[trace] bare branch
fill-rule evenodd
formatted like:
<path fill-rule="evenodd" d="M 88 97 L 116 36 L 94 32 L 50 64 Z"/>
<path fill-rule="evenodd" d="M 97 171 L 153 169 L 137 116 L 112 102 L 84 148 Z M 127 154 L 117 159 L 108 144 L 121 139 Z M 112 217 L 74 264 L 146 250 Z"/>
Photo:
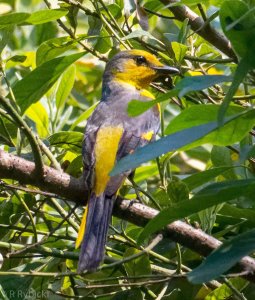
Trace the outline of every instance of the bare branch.
<path fill-rule="evenodd" d="M 194 12 L 191 9 L 184 5 L 179 5 L 177 6 L 170 6 L 169 9 L 174 15 L 176 19 L 180 21 L 184 21 L 185 19 L 189 19 L 189 24 L 194 31 L 210 43 L 229 57 L 234 59 L 236 61 L 237 59 L 235 54 L 232 49 L 231 45 L 228 39 L 222 34 L 213 28 Z M 165 5 L 170 5 L 176 3 L 180 1 L 174 0 L 159 0 Z"/>
<path fill-rule="evenodd" d="M 9 154 L 2 150 L 0 150 L 0 178 L 7 178 L 16 180 L 23 184 L 28 184 L 33 185 L 40 188 L 44 191 L 50 192 L 74 201 L 81 204 L 86 203 L 87 194 L 86 192 L 86 188 L 82 180 L 78 180 L 63 172 L 58 171 L 52 168 L 45 166 L 43 168 L 43 179 L 37 177 L 34 163 L 19 157 Z"/>
<path fill-rule="evenodd" d="M 86 187 L 81 179 L 76 179 L 65 173 L 56 170 L 46 166 L 43 169 L 43 180 L 38 180 L 38 177 L 35 172 L 35 165 L 34 163 L 7 153 L 0 149 L 0 178 L 7 178 L 19 181 L 20 183 L 33 185 L 40 188 L 45 191 L 53 193 L 66 198 L 79 204 L 85 204 L 87 197 L 87 192 Z M 220 241 L 198 229 L 196 229 L 189 225 L 181 221 L 175 221 L 167 226 L 165 233 L 169 238 L 173 240 L 203 256 L 206 256 L 222 244 Z M 114 210 L 114 215 L 140 226 L 144 226 L 147 222 L 158 214 L 157 210 L 136 202 L 131 206 L 129 200 L 124 200 L 118 197 Z M 243 276 L 251 282 L 255 282 L 255 260 L 250 257 L 246 256 L 238 263 L 238 272 L 245 272 Z"/>

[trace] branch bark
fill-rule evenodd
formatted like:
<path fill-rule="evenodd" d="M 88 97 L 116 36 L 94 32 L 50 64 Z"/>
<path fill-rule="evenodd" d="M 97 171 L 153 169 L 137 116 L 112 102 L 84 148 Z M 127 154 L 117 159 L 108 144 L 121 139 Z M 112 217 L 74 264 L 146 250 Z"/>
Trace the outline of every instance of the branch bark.
<path fill-rule="evenodd" d="M 11 179 L 16 180 L 23 184 L 33 185 L 45 191 L 53 193 L 82 205 L 86 204 L 87 192 L 86 187 L 82 180 L 74 178 L 69 175 L 46 166 L 43 169 L 43 180 L 38 180 L 38 177 L 35 171 L 35 164 L 22 158 L 9 154 L 2 150 L 0 150 L 0 178 L 5 179 Z M 206 256 L 215 249 L 221 245 L 220 241 L 208 235 L 202 231 L 191 226 L 181 221 L 175 221 L 167 226 L 164 232 L 171 240 L 179 243 L 184 246 L 203 256 Z M 126 220 L 139 226 L 144 226 L 147 222 L 158 214 L 158 211 L 154 209 L 138 203 L 131 205 L 129 200 L 122 199 L 119 197 L 116 202 L 114 209 L 114 215 L 118 217 Z M 238 263 L 238 272 L 245 273 L 244 277 L 250 281 L 255 283 L 255 260 L 250 257 L 246 256 Z"/>
<path fill-rule="evenodd" d="M 237 58 L 234 52 L 228 39 L 222 34 L 210 26 L 210 23 L 204 23 L 206 22 L 188 7 L 184 5 L 179 5 L 177 6 L 172 6 L 168 8 L 174 15 L 177 20 L 182 21 L 188 19 L 192 30 L 209 42 L 218 49 L 229 57 L 230 57 L 237 61 Z M 174 4 L 180 2 L 177 0 L 159 0 L 165 5 Z"/>

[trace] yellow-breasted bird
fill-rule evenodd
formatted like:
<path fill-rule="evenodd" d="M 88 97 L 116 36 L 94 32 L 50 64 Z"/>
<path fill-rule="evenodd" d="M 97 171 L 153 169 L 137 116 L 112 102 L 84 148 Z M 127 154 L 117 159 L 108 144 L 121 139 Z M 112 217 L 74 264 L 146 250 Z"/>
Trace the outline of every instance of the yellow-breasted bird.
<path fill-rule="evenodd" d="M 137 147 L 141 147 L 153 140 L 160 127 L 160 114 L 158 106 L 152 108 L 141 115 L 134 117 L 129 117 L 127 113 L 127 105 L 131 100 L 136 99 L 143 101 L 153 100 L 154 96 L 146 89 L 153 80 L 160 75 L 165 74 L 175 74 L 179 73 L 178 69 L 163 65 L 154 55 L 142 50 L 128 50 L 120 52 L 116 55 L 107 63 L 103 77 L 102 97 L 100 102 L 89 119 L 85 129 L 83 149 L 84 179 L 89 189 L 89 200 L 83 216 L 81 225 L 76 243 L 77 248 L 81 243 L 81 250 L 79 258 L 78 269 L 79 272 L 96 270 L 103 259 L 107 235 L 108 227 L 111 217 L 113 207 L 117 192 L 125 179 L 132 171 L 112 177 L 108 177 L 110 172 L 119 159 L 133 152 Z"/>

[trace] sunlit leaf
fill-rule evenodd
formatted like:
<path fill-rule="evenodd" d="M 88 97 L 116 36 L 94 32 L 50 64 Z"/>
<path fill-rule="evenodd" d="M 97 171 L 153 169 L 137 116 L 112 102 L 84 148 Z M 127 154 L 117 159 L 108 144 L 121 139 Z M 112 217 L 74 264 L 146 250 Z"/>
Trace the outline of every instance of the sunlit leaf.
<path fill-rule="evenodd" d="M 69 37 L 64 37 L 54 38 L 46 41 L 41 44 L 38 48 L 36 54 L 36 62 L 37 66 L 43 63 L 44 62 L 52 59 L 75 47 L 77 41 L 72 39 L 68 36 Z"/>
<path fill-rule="evenodd" d="M 67 131 L 60 131 L 48 137 L 48 139 L 51 145 L 52 146 L 64 149 L 66 149 L 72 152 L 79 154 L 81 153 L 81 150 L 83 138 L 83 134 L 79 132 Z"/>
<path fill-rule="evenodd" d="M 52 10 L 45 9 L 47 10 L 42 10 L 34 12 L 25 20 L 25 25 L 30 24 L 36 25 L 45 23 L 59 19 L 64 16 L 67 15 L 68 11 L 63 9 L 50 9 Z"/>
<path fill-rule="evenodd" d="M 12 13 L 0 16 L 0 29 L 11 25 L 16 25 L 21 23 L 25 21 L 30 15 L 29 13 L 25 13 L 21 12 L 19 13 Z"/>
<path fill-rule="evenodd" d="M 50 61 L 48 61 L 38 67 L 13 86 L 13 90 L 17 102 L 23 112 L 32 104 L 36 102 L 48 91 L 67 68 L 73 63 L 84 55 L 86 53 L 82 52 L 79 53 L 63 57 L 56 58 Z"/>
<path fill-rule="evenodd" d="M 26 115 L 32 120 L 33 120 L 36 126 L 37 131 L 40 137 L 44 138 L 47 137 L 48 133 L 48 129 L 49 123 L 48 114 L 46 111 L 46 110 L 43 105 L 39 102 L 32 104 L 26 111 Z"/>
<path fill-rule="evenodd" d="M 63 107 L 63 106 L 73 87 L 75 80 L 75 75 L 76 69 L 74 65 L 72 65 L 66 69 L 61 78 L 56 94 L 56 105 L 58 110 Z"/>

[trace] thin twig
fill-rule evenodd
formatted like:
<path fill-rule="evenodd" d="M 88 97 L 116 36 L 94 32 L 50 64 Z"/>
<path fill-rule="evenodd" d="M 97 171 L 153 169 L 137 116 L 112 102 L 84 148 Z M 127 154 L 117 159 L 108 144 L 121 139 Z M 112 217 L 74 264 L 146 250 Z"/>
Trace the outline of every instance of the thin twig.
<path fill-rule="evenodd" d="M 140 252 L 125 258 L 119 261 L 117 261 L 113 263 L 106 266 L 103 266 L 99 268 L 99 270 L 109 268 L 115 267 L 115 266 L 123 264 L 127 262 L 135 259 L 147 253 L 152 249 L 163 239 L 163 235 L 162 234 L 158 234 L 147 247 L 143 248 L 145 249 L 141 251 Z"/>

